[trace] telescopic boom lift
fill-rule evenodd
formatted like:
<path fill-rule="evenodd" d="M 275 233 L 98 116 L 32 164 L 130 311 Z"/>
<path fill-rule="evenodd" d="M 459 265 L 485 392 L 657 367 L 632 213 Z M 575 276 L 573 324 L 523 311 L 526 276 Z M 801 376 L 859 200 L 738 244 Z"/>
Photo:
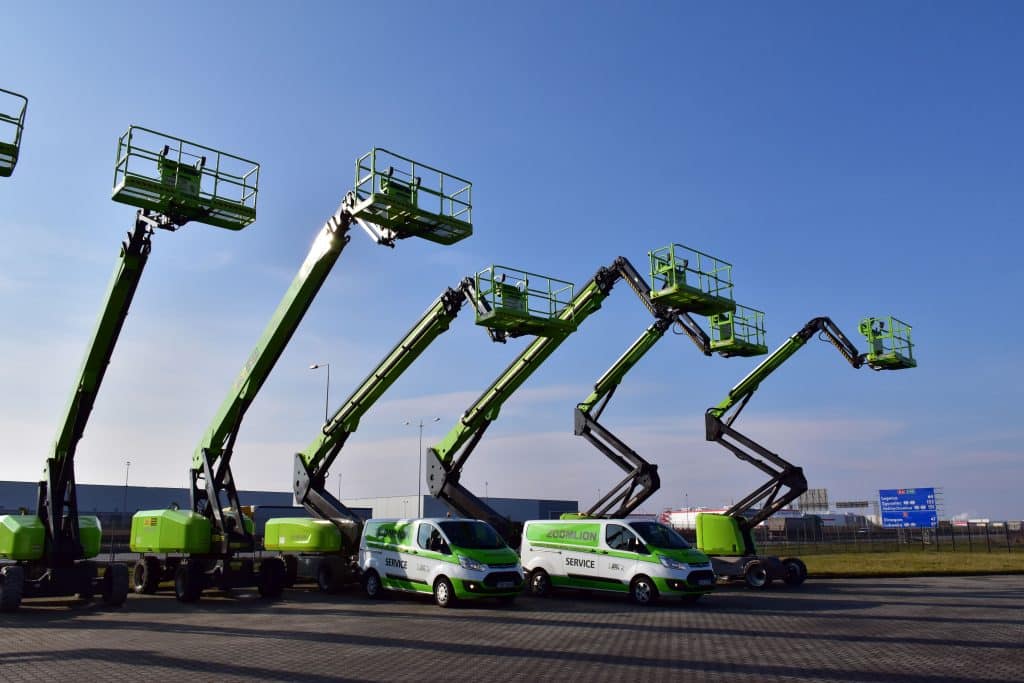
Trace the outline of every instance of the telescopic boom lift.
<path fill-rule="evenodd" d="M 139 510 L 132 522 L 131 547 L 134 552 L 164 554 L 164 559 L 147 553 L 134 565 L 133 584 L 136 592 L 154 593 L 161 579 L 174 576 L 176 598 L 183 602 L 195 602 L 205 588 L 257 587 L 262 597 L 277 597 L 287 582 L 288 568 L 280 557 L 266 558 L 257 567 L 250 558 L 236 559 L 238 555 L 256 552 L 252 521 L 242 507 L 231 468 L 234 445 L 244 416 L 290 340 L 350 238 L 348 233 L 353 223 L 362 227 L 376 243 L 394 247 L 396 240 L 417 236 L 440 244 L 451 244 L 471 235 L 471 184 L 467 181 L 377 147 L 356 161 L 355 186 L 318 233 L 308 254 L 195 451 L 190 470 L 191 510 Z"/>
<path fill-rule="evenodd" d="M 28 101 L 26 97 L 17 93 L 0 88 L 0 177 L 8 177 L 12 175 L 18 160 Z"/>
<path fill-rule="evenodd" d="M 328 491 L 327 475 L 348 439 L 357 429 L 361 419 L 407 369 L 450 325 L 466 302 L 475 308 L 477 324 L 485 326 L 492 341 L 504 342 L 506 338 L 543 332 L 557 309 L 571 294 L 571 284 L 529 273 L 493 266 L 446 290 L 358 386 L 323 427 L 320 435 L 301 453 L 296 454 L 293 482 L 296 499 L 315 519 L 285 518 L 267 520 L 264 547 L 284 553 L 290 581 L 297 575 L 315 577 L 322 590 L 331 591 L 356 580 L 357 552 L 363 521 Z"/>
<path fill-rule="evenodd" d="M 113 200 L 139 207 L 134 227 L 124 243 L 58 435 L 40 482 L 36 515 L 0 515 L 0 558 L 16 561 L 0 569 L 0 609 L 15 609 L 24 597 L 74 595 L 89 598 L 98 591 L 108 605 L 121 605 L 127 597 L 128 569 L 120 563 L 98 564 L 89 560 L 99 553 L 102 533 L 98 517 L 79 515 L 74 472 L 74 457 L 150 253 L 152 232 L 158 228 L 173 231 L 192 220 L 238 231 L 255 220 L 258 164 L 176 138 L 132 126 L 119 140 Z"/>
<path fill-rule="evenodd" d="M 731 284 L 727 276 L 732 267 L 728 264 L 676 244 L 658 251 L 657 273 L 662 285 L 658 292 L 652 292 L 644 278 L 627 258 L 618 257 L 608 266 L 600 268 L 593 277 L 572 299 L 555 319 L 565 324 L 565 329 L 533 340 L 464 413 L 453 429 L 437 444 L 428 450 L 427 482 L 430 492 L 463 516 L 487 521 L 514 547 L 518 545 L 518 534 L 513 524 L 459 483 L 463 467 L 491 423 L 496 420 L 503 404 L 532 374 L 578 327 L 586 318 L 599 309 L 617 281 L 623 279 L 653 313 L 658 299 L 673 306 L 684 300 L 696 312 L 732 311 L 735 306 L 731 297 Z M 681 313 L 678 318 L 686 333 L 701 347 L 705 344 L 699 327 Z M 706 260 L 690 265 L 688 259 L 682 257 L 684 251 Z M 704 282 L 692 282 L 692 273 L 698 273 Z"/>
<path fill-rule="evenodd" d="M 699 513 L 697 517 L 697 547 L 711 557 L 716 573 L 723 578 L 745 580 L 750 587 L 762 588 L 779 578 L 791 585 L 800 585 L 807 578 L 806 566 L 797 558 L 780 558 L 757 555 L 751 530 L 807 491 L 807 482 L 803 470 L 736 430 L 732 425 L 761 383 L 816 335 L 832 344 L 854 369 L 867 365 L 875 370 L 898 370 L 916 367 L 910 326 L 895 318 L 864 318 L 858 328 L 868 341 L 869 351 L 862 354 L 829 317 L 813 318 L 730 390 L 728 395 L 722 402 L 706 411 L 706 439 L 720 443 L 740 459 L 758 468 L 769 476 L 769 480 L 721 514 Z"/>

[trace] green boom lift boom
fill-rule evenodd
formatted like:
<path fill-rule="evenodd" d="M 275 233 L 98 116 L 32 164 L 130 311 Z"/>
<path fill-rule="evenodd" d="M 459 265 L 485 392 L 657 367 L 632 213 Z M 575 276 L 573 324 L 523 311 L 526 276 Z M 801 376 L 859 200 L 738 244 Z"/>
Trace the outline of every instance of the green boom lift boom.
<path fill-rule="evenodd" d="M 124 243 L 58 435 L 39 486 L 37 515 L 0 515 L 0 558 L 16 561 L 3 567 L 0 585 L 0 608 L 16 609 L 22 597 L 77 595 L 89 598 L 98 591 L 107 604 L 121 605 L 127 596 L 128 576 L 124 564 L 107 564 L 99 577 L 99 565 L 89 560 L 99 553 L 101 530 L 97 517 L 78 515 L 73 459 L 150 253 L 152 232 L 157 228 L 173 231 L 190 221 L 219 225 L 225 222 L 210 215 L 230 211 L 239 216 L 235 224 L 221 226 L 241 230 L 255 219 L 258 164 L 165 135 L 133 127 L 120 138 L 113 199 L 140 206 L 133 229 Z M 126 184 L 149 185 L 149 194 L 144 202 L 124 196 Z M 244 166 L 244 175 L 233 175 L 228 168 Z M 159 145 L 140 148 L 139 137 Z M 236 199 L 224 198 L 226 189 L 233 188 Z M 214 170 L 205 160 L 214 160 Z"/>
<path fill-rule="evenodd" d="M 660 488 L 660 481 L 657 465 L 649 462 L 612 432 L 599 422 L 600 416 L 626 375 L 664 336 L 673 324 L 682 329 L 705 355 L 716 353 L 724 357 L 761 355 L 768 352 L 764 344 L 763 312 L 737 305 L 736 310 L 715 316 L 737 328 L 723 332 L 724 325 L 713 328 L 714 337 L 708 337 L 686 311 L 653 303 L 651 307 L 656 319 L 597 381 L 591 394 L 576 406 L 574 413 L 574 433 L 586 439 L 625 472 L 627 476 L 583 513 L 566 513 L 562 518 L 626 518 Z M 743 321 L 742 326 L 734 321 Z"/>
<path fill-rule="evenodd" d="M 331 591 L 356 579 L 356 560 L 362 521 L 327 490 L 327 475 L 350 435 L 355 432 L 361 419 L 407 369 L 450 325 L 466 301 L 475 308 L 477 324 L 487 327 L 492 341 L 504 342 L 507 337 L 563 331 L 565 323 L 556 316 L 571 296 L 571 285 L 565 282 L 500 266 L 491 266 L 445 291 L 358 386 L 323 427 L 321 432 L 305 450 L 296 455 L 293 482 L 296 500 L 316 518 L 284 518 L 267 520 L 264 547 L 284 553 L 290 582 L 296 575 L 315 577 L 322 590 Z"/>
<path fill-rule="evenodd" d="M 349 192 L 318 233 L 307 256 L 195 450 L 190 470 L 191 510 L 144 510 L 132 517 L 131 547 L 134 552 L 165 554 L 164 558 L 145 553 L 136 564 L 132 579 L 136 592 L 153 593 L 163 578 L 174 577 L 176 597 L 183 602 L 196 602 L 205 588 L 257 587 L 263 597 L 278 597 L 287 580 L 287 568 L 280 558 L 269 558 L 256 567 L 251 559 L 237 559 L 237 555 L 256 551 L 252 522 L 242 508 L 231 467 L 234 444 L 246 412 L 262 387 L 351 237 L 347 235 L 353 223 L 360 225 L 378 243 L 393 247 L 396 240 L 415 236 L 448 245 L 471 235 L 471 183 L 382 149 L 374 149 L 356 161 L 355 189 Z"/>
<path fill-rule="evenodd" d="M 762 382 L 816 335 L 831 343 L 854 369 L 867 365 L 876 370 L 897 370 L 915 367 L 910 326 L 897 319 L 866 318 L 859 324 L 859 330 L 867 340 L 870 350 L 862 355 L 830 318 L 818 317 L 812 319 L 730 390 L 726 399 L 706 411 L 706 439 L 720 443 L 740 459 L 751 464 L 770 476 L 769 480 L 721 514 L 699 513 L 697 517 L 697 546 L 711 557 L 716 573 L 722 578 L 746 581 L 750 587 L 765 588 L 775 579 L 781 579 L 791 585 L 800 585 L 806 577 L 806 566 L 797 558 L 780 558 L 757 555 L 751 530 L 807 491 L 807 481 L 802 470 L 733 428 L 733 423 Z M 749 512 L 760 505 L 756 512 Z"/>
<path fill-rule="evenodd" d="M 26 97 L 17 93 L 0 88 L 0 177 L 8 177 L 12 175 L 18 160 L 28 101 Z"/>
<path fill-rule="evenodd" d="M 501 406 L 576 329 L 586 318 L 599 309 L 617 281 L 623 278 L 653 313 L 656 304 L 685 306 L 711 312 L 730 312 L 736 309 L 731 296 L 731 265 L 679 245 L 673 245 L 653 253 L 658 291 L 652 291 L 643 277 L 628 259 L 619 256 L 608 266 L 600 268 L 593 277 L 573 298 L 557 317 L 568 324 L 564 331 L 533 340 L 464 413 L 453 429 L 437 444 L 428 450 L 427 482 L 430 492 L 463 516 L 488 521 L 513 547 L 518 545 L 517 532 L 513 524 L 459 483 L 463 467 L 491 423 L 497 419 Z M 700 328 L 679 314 L 684 329 L 698 344 L 703 345 Z"/>

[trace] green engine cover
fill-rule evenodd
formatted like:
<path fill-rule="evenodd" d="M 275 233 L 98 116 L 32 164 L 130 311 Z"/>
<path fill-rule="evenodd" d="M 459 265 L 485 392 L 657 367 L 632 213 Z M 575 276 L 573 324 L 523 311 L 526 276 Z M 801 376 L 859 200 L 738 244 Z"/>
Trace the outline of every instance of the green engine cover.
<path fill-rule="evenodd" d="M 162 509 L 139 511 L 132 517 L 130 547 L 133 552 L 176 552 L 202 554 L 208 553 L 210 549 L 212 533 L 210 521 L 202 515 L 191 511 Z"/>
<path fill-rule="evenodd" d="M 45 528 L 40 518 L 34 515 L 2 515 L 0 519 L 0 558 L 21 561 L 34 561 L 42 558 L 44 550 L 46 533 Z M 100 551 L 102 536 L 102 528 L 96 516 L 80 516 L 79 521 L 80 540 L 83 547 L 83 558 L 91 558 L 97 556 Z"/>
<path fill-rule="evenodd" d="M 45 540 L 45 529 L 40 519 L 33 515 L 2 515 L 0 519 L 0 558 L 12 560 L 37 560 L 41 558 L 43 553 Z"/>
<path fill-rule="evenodd" d="M 697 546 L 703 552 L 709 555 L 741 555 L 743 551 L 743 536 L 736 519 L 732 517 L 718 514 L 704 513 L 698 513 L 696 518 L 697 534 Z"/>
<path fill-rule="evenodd" d="M 79 525 L 80 541 L 83 548 L 84 558 L 91 558 L 95 557 L 100 553 L 102 538 L 102 526 L 97 516 L 79 516 Z"/>
<path fill-rule="evenodd" d="M 336 552 L 341 549 L 342 541 L 341 533 L 336 526 L 327 520 L 307 518 L 277 518 L 266 521 L 263 545 L 266 549 L 287 552 Z"/>

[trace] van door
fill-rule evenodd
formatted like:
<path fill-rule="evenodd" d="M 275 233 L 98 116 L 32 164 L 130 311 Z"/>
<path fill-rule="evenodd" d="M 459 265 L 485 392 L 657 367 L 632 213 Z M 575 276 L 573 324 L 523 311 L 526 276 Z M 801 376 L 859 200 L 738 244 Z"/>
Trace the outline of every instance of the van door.
<path fill-rule="evenodd" d="M 608 581 L 610 589 L 628 589 L 633 576 L 637 573 L 638 555 L 637 551 L 643 544 L 633 531 L 625 526 L 609 522 L 606 526 L 605 533 L 605 544 L 608 549 L 607 554 L 602 554 L 601 558 L 602 578 Z"/>
<path fill-rule="evenodd" d="M 430 592 L 432 588 L 431 582 L 434 569 L 440 561 L 437 556 L 446 549 L 447 545 L 439 529 L 433 524 L 429 522 L 419 522 L 414 543 L 407 558 L 408 562 L 408 576 L 416 590 Z"/>

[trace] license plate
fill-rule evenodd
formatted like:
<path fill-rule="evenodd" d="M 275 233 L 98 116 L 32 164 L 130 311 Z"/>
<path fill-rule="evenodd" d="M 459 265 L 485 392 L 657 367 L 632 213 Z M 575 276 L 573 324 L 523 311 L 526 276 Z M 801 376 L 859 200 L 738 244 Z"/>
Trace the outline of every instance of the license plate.
<path fill-rule="evenodd" d="M 698 581 L 698 585 L 703 586 L 708 586 L 712 584 L 712 581 L 709 579 L 702 579 Z"/>
<path fill-rule="evenodd" d="M 514 583 L 510 581 L 502 581 L 497 583 L 497 587 L 500 589 L 509 589 L 514 587 Z"/>

